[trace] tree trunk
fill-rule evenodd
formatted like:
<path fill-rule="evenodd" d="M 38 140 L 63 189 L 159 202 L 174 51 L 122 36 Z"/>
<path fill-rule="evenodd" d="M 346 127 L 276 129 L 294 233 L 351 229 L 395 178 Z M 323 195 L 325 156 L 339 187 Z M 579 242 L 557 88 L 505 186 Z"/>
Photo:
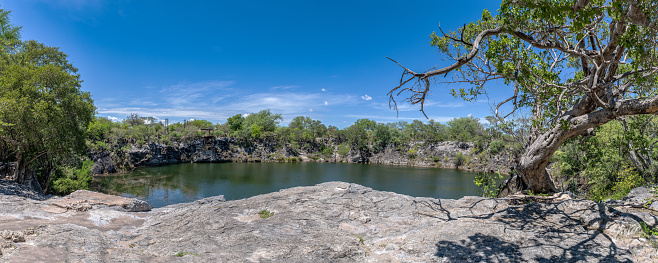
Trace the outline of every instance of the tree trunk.
<path fill-rule="evenodd" d="M 32 178 L 25 178 L 30 175 L 28 175 L 25 162 L 23 159 L 21 153 L 17 154 L 17 160 L 16 167 L 14 173 L 14 178 L 18 184 L 23 184 L 28 180 Z"/>
<path fill-rule="evenodd" d="M 567 138 L 564 133 L 565 132 L 553 130 L 543 133 L 535 139 L 529 146 L 521 157 L 515 170 L 522 179 L 527 189 L 535 193 L 541 193 L 558 192 L 552 181 L 546 169 L 550 158 L 557 149 Z"/>

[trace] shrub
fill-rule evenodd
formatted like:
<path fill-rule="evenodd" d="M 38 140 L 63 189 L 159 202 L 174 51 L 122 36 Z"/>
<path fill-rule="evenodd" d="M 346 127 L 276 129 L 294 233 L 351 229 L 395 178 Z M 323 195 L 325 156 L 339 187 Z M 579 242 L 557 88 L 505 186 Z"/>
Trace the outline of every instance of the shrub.
<path fill-rule="evenodd" d="M 458 168 L 463 165 L 467 162 L 467 157 L 465 156 L 460 152 L 459 153 L 458 152 L 454 161 L 455 167 Z"/>
<path fill-rule="evenodd" d="M 636 171 L 632 168 L 626 167 L 620 171 L 619 170 L 618 176 L 618 180 L 613 185 L 611 194 L 608 198 L 616 199 L 620 199 L 624 197 L 633 189 L 637 187 L 642 186 L 645 182 L 641 175 Z"/>
<path fill-rule="evenodd" d="M 495 140 L 489 144 L 489 152 L 494 155 L 501 153 L 505 148 L 505 142 L 501 140 Z"/>
<path fill-rule="evenodd" d="M 274 215 L 274 212 L 272 212 L 267 209 L 264 209 L 258 212 L 258 213 L 260 217 L 261 218 L 263 219 L 268 218 Z"/>
<path fill-rule="evenodd" d="M 323 149 L 321 151 L 324 156 L 331 157 L 333 154 L 333 149 L 332 147 L 322 146 Z"/>
<path fill-rule="evenodd" d="M 415 159 L 417 156 L 417 150 L 413 148 L 411 149 L 408 151 L 407 150 L 407 154 L 408 154 L 410 159 Z"/>
<path fill-rule="evenodd" d="M 345 144 L 340 144 L 338 147 L 338 154 L 342 156 L 347 156 L 349 154 L 350 148 Z"/>
<path fill-rule="evenodd" d="M 481 189 L 481 196 L 486 197 L 493 198 L 497 196 L 498 192 L 498 188 L 496 184 L 496 179 L 502 179 L 502 175 L 500 173 L 494 174 L 489 174 L 480 172 L 475 175 L 474 183 Z"/>
<path fill-rule="evenodd" d="M 69 194 L 77 190 L 82 189 L 89 189 L 90 184 L 92 180 L 91 168 L 95 164 L 90 160 L 86 160 L 78 167 L 71 167 L 67 166 L 60 168 L 56 175 L 56 179 L 52 183 L 52 191 L 57 194 L 62 195 Z"/>

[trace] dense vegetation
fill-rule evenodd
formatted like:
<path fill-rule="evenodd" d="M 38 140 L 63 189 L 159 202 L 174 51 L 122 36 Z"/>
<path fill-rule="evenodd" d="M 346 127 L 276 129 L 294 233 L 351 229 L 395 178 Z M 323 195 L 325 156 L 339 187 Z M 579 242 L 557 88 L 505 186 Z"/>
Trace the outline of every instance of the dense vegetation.
<path fill-rule="evenodd" d="M 67 56 L 57 48 L 47 46 L 35 41 L 20 41 L 19 27 L 10 24 L 8 11 L 0 9 L 0 161 L 15 163 L 14 177 L 17 182 L 32 184 L 36 173 L 46 189 L 52 184 L 51 190 L 56 193 L 69 191 L 57 187 L 68 181 L 80 182 L 77 188 L 84 188 L 91 174 L 76 169 L 85 167 L 83 160 L 87 127 L 92 119 L 95 109 L 89 93 L 80 90 L 81 80 L 76 68 L 67 61 Z"/>
<path fill-rule="evenodd" d="M 306 116 L 299 116 L 292 119 L 287 126 L 278 125 L 282 119 L 280 114 L 275 114 L 267 110 L 245 115 L 236 115 L 229 118 L 222 124 L 214 124 L 205 120 L 195 120 L 173 123 L 166 126 L 161 122 L 156 122 L 154 117 L 143 117 L 133 114 L 118 124 L 98 116 L 90 123 L 88 144 L 90 149 L 98 151 L 115 149 L 131 144 L 141 145 L 149 143 L 169 144 L 200 139 L 204 136 L 229 137 L 250 141 L 275 141 L 294 149 L 302 148 L 314 150 L 329 156 L 333 150 L 326 147 L 330 143 L 338 145 L 339 153 L 345 154 L 352 149 L 377 153 L 388 147 L 405 148 L 412 142 L 433 143 L 447 141 L 472 142 L 476 147 L 476 153 L 489 149 L 494 155 L 505 149 L 519 151 L 521 146 L 514 141 L 514 137 L 504 133 L 496 125 L 482 125 L 478 119 L 470 117 L 456 118 L 444 124 L 431 120 L 426 123 L 416 120 L 410 123 L 402 121 L 393 123 L 381 123 L 368 119 L 360 119 L 350 126 L 340 129 L 334 126 L 327 126 L 319 121 Z"/>
<path fill-rule="evenodd" d="M 596 129 L 596 136 L 583 136 L 569 140 L 556 153 L 553 158 L 555 164 L 553 170 L 558 180 L 563 182 L 564 188 L 586 196 L 592 200 L 618 199 L 624 196 L 633 188 L 650 183 L 658 183 L 658 152 L 654 151 L 658 140 L 658 118 L 654 116 L 636 116 L 608 123 Z"/>
<path fill-rule="evenodd" d="M 445 141 L 471 142 L 475 146 L 471 154 L 499 155 L 506 152 L 512 158 L 518 158 L 529 146 L 533 131 L 541 131 L 542 124 L 533 119 L 502 120 L 496 117 L 486 117 L 486 123 L 471 117 L 456 118 L 444 124 L 432 120 L 407 122 L 380 123 L 369 119 L 359 119 L 351 125 L 341 129 L 304 116 L 295 117 L 286 125 L 279 125 L 283 120 L 281 115 L 265 110 L 249 114 L 232 116 L 222 124 L 201 120 L 184 121 L 166 125 L 156 118 L 132 114 L 120 122 L 113 122 L 106 118 L 93 116 L 95 109 L 89 93 L 80 90 L 81 79 L 76 69 L 59 49 L 36 42 L 20 40 L 19 27 L 10 24 L 7 11 L 0 9 L 0 162 L 15 164 L 14 178 L 21 183 L 30 183 L 35 177 L 46 192 L 60 194 L 89 187 L 92 176 L 90 170 L 94 163 L 88 158 L 95 153 L 108 152 L 116 155 L 131 147 L 153 143 L 169 145 L 197 140 L 204 136 L 229 137 L 246 142 L 274 142 L 294 150 L 302 149 L 317 156 L 329 156 L 335 152 L 344 156 L 356 151 L 376 153 L 392 148 L 413 158 L 416 149 L 409 146 L 413 144 L 430 144 Z M 597 200 L 622 197 L 632 188 L 645 184 L 658 182 L 658 153 L 654 149 L 658 143 L 658 120 L 654 115 L 618 117 L 585 133 L 570 137 L 556 150 L 549 166 L 549 172 L 560 188 Z M 485 195 L 496 195 L 495 180 L 485 175 L 479 175 L 475 181 L 483 187 Z M 458 155 L 456 161 L 464 161 L 466 157 Z M 654 89 L 648 89 L 643 95 L 650 94 Z M 565 130 L 570 124 L 563 124 Z"/>
<path fill-rule="evenodd" d="M 421 106 L 421 112 L 430 89 L 437 86 L 451 86 L 451 95 L 470 101 L 487 94 L 488 88 L 507 89 L 509 97 L 494 106 L 494 114 L 501 122 L 512 124 L 514 120 L 507 117 L 519 109 L 529 116 L 532 124 L 526 146 L 516 165 L 515 176 L 505 188 L 504 193 L 512 193 L 523 189 L 539 193 L 549 193 L 558 191 L 547 169 L 551 158 L 565 142 L 590 134 L 596 128 L 612 121 L 619 121 L 630 116 L 658 113 L 658 26 L 658 10 L 654 0 L 623 1 L 619 0 L 549 1 L 523 0 L 503 0 L 495 15 L 484 9 L 481 19 L 465 24 L 457 30 L 430 34 L 431 44 L 448 63 L 443 67 L 414 71 L 391 59 L 403 68 L 399 85 L 389 91 L 390 99 L 394 107 L 396 96 L 403 96 L 403 100 Z M 635 164 L 640 162 L 637 155 L 632 157 Z"/>
<path fill-rule="evenodd" d="M 223 124 L 216 124 L 203 120 L 195 120 L 171 124 L 167 126 L 151 117 L 143 117 L 133 114 L 121 122 L 112 122 L 106 118 L 96 117 L 89 126 L 89 147 L 95 151 L 117 149 L 130 144 L 162 143 L 166 144 L 200 139 L 209 132 L 201 130 L 211 128 L 211 135 L 221 137 L 231 137 L 249 141 L 278 141 L 294 149 L 304 148 L 319 155 L 330 156 L 334 148 L 327 147 L 330 142 L 338 146 L 338 155 L 347 155 L 350 150 L 362 150 L 377 153 L 387 147 L 392 147 L 411 155 L 413 150 L 407 146 L 412 142 L 422 142 L 428 144 L 444 141 L 472 142 L 475 146 L 472 154 L 485 153 L 496 155 L 505 152 L 518 156 L 522 151 L 522 143 L 526 132 L 522 129 L 509 130 L 497 125 L 494 118 L 488 117 L 489 124 L 483 125 L 477 118 L 467 117 L 456 118 L 444 124 L 431 120 L 425 123 L 417 120 L 410 122 L 380 123 L 367 119 L 360 119 L 344 129 L 324 125 L 319 121 L 303 116 L 296 117 L 286 126 L 278 125 L 282 115 L 263 110 L 246 116 L 238 115 L 231 117 Z M 597 136 L 587 136 L 575 138 L 562 146 L 552 160 L 551 173 L 557 180 L 562 189 L 571 191 L 592 199 L 620 198 L 633 188 L 648 183 L 658 182 L 656 176 L 658 153 L 652 150 L 656 143 L 658 119 L 652 116 L 642 116 L 611 122 L 596 129 Z M 488 195 L 495 193 L 491 185 L 483 185 Z M 481 182 L 495 183 L 490 178 L 478 177 Z M 524 123 L 523 119 L 516 123 Z"/>

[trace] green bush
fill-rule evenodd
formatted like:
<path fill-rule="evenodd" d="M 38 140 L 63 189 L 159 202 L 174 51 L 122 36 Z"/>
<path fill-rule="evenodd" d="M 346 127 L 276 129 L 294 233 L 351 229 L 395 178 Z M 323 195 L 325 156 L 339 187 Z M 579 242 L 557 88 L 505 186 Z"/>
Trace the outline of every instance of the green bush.
<path fill-rule="evenodd" d="M 618 181 L 614 182 L 612 188 L 609 198 L 616 199 L 621 199 L 627 195 L 634 188 L 642 186 L 645 182 L 639 172 L 630 167 L 626 167 L 622 170 L 618 172 Z"/>
<path fill-rule="evenodd" d="M 505 148 L 505 142 L 501 140 L 495 140 L 489 144 L 489 152 L 494 155 L 496 155 L 502 152 Z"/>
<path fill-rule="evenodd" d="M 90 160 L 86 160 L 78 167 L 72 167 L 66 166 L 62 168 L 61 167 L 57 173 L 57 177 L 52 183 L 52 191 L 56 194 L 60 195 L 64 195 L 69 194 L 77 190 L 84 189 L 89 189 L 90 184 L 92 180 L 91 168 L 95 164 Z"/>
<path fill-rule="evenodd" d="M 321 151 L 324 156 L 331 157 L 333 154 L 333 149 L 332 147 L 324 146 L 323 146 Z"/>
<path fill-rule="evenodd" d="M 415 159 L 417 156 L 417 150 L 413 148 L 408 151 L 407 152 L 408 156 L 409 154 L 409 159 Z"/>
<path fill-rule="evenodd" d="M 347 156 L 349 154 L 350 148 L 345 144 L 340 144 L 338 147 L 338 154 L 342 156 Z"/>
<path fill-rule="evenodd" d="M 482 172 L 478 172 L 475 177 L 474 182 L 481 190 L 481 196 L 486 197 L 493 198 L 497 196 L 498 192 L 498 188 L 496 184 L 496 179 L 502 179 L 502 175 L 500 173 L 494 174 L 487 174 Z"/>
<path fill-rule="evenodd" d="M 465 156 L 460 152 L 459 153 L 458 152 L 454 161 L 455 167 L 458 168 L 463 165 L 467 162 L 467 157 Z"/>

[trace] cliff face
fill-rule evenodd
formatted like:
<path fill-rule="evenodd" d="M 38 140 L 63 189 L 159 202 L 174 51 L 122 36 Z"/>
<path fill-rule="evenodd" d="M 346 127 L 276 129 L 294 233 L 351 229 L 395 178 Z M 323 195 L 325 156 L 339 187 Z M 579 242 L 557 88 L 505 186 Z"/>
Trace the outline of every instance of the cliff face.
<path fill-rule="evenodd" d="M 631 262 L 656 262 L 658 255 L 655 245 L 656 236 L 645 234 L 644 230 L 658 226 L 654 204 L 658 202 L 650 190 L 645 188 L 636 189 L 624 200 L 607 204 L 573 199 L 567 194 L 551 196 L 513 196 L 495 199 L 467 197 L 458 200 L 421 198 L 374 190 L 359 185 L 340 182 L 330 182 L 308 187 L 297 187 L 240 200 L 227 201 L 221 196 L 159 208 L 146 212 L 127 212 L 148 210 L 147 206 L 138 202 L 87 191 L 76 192 L 70 196 L 34 199 L 7 194 L 0 181 L 0 238 L 5 239 L 0 251 L 0 261 L 9 262 L 320 262 Z"/>
<path fill-rule="evenodd" d="M 107 151 L 96 152 L 89 155 L 96 164 L 91 171 L 95 174 L 111 173 L 142 166 L 155 166 L 191 162 L 286 162 L 305 161 L 328 162 L 364 163 L 419 166 L 449 168 L 456 168 L 477 171 L 509 173 L 512 157 L 505 154 L 493 155 L 486 152 L 474 154 L 474 147 L 472 143 L 447 142 L 433 143 L 413 142 L 405 148 L 389 146 L 378 152 L 374 152 L 372 147 L 362 150 L 352 149 L 345 155 L 338 154 L 338 147 L 330 141 L 317 143 L 309 146 L 297 147 L 269 140 L 247 141 L 230 138 L 215 138 L 211 140 L 198 140 L 184 143 L 179 142 L 168 145 L 161 144 L 129 145 L 111 152 Z M 322 147 L 330 149 L 331 153 L 319 153 Z"/>

